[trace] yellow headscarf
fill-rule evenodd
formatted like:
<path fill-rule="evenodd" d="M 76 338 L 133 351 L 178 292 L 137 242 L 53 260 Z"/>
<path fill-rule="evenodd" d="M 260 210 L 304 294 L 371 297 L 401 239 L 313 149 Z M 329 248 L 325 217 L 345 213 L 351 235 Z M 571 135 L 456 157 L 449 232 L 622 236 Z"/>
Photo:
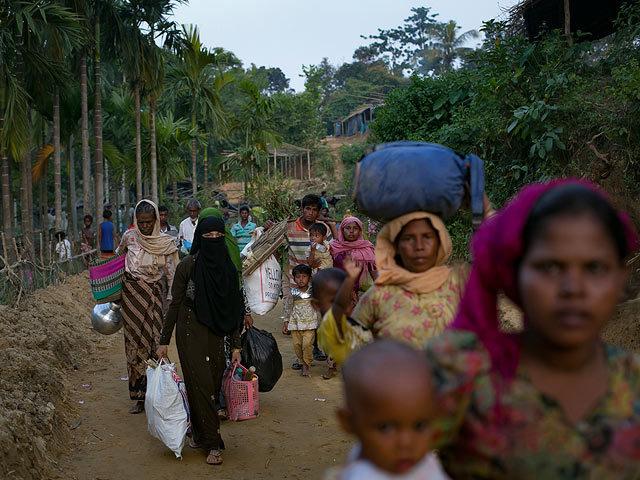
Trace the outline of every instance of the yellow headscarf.
<path fill-rule="evenodd" d="M 430 293 L 444 284 L 450 275 L 450 268 L 445 265 L 452 252 L 452 244 L 450 236 L 441 218 L 436 215 L 425 212 L 413 212 L 399 217 L 386 224 L 380 232 L 376 241 L 376 261 L 379 273 L 375 285 L 397 285 L 410 292 L 420 294 Z M 428 219 L 438 233 L 440 242 L 435 266 L 422 273 L 413 273 L 399 266 L 395 260 L 396 253 L 395 240 L 403 228 L 413 220 Z"/>
<path fill-rule="evenodd" d="M 151 235 L 143 235 L 138 228 L 137 217 L 134 212 L 134 219 L 135 233 L 137 240 L 143 251 L 140 260 L 141 271 L 151 267 L 149 273 L 155 274 L 157 268 L 165 265 L 165 257 L 169 255 L 174 255 L 174 263 L 176 266 L 179 260 L 177 247 L 173 238 L 165 234 L 160 233 L 160 227 L 159 212 L 156 204 L 149 200 L 141 200 L 136 206 L 136 210 L 141 203 L 146 202 L 153 206 L 156 220 Z"/>

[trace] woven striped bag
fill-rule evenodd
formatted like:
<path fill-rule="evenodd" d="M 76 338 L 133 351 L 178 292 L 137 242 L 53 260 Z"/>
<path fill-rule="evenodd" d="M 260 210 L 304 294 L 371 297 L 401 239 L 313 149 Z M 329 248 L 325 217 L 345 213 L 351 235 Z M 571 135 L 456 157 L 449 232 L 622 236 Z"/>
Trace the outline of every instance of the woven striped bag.
<path fill-rule="evenodd" d="M 101 259 L 92 261 L 89 266 L 91 291 L 97 303 L 106 303 L 120 300 L 125 267 L 125 259 L 126 251 L 107 259 Z"/>

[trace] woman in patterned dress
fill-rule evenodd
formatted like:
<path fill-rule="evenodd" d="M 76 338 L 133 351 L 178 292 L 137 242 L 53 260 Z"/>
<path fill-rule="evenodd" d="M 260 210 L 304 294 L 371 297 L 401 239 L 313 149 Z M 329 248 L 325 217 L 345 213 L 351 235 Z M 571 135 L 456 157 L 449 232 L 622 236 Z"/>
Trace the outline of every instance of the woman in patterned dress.
<path fill-rule="evenodd" d="M 452 479 L 543 479 L 547 480 L 640 479 L 640 359 L 634 354 L 602 342 L 600 335 L 623 296 L 629 273 L 625 260 L 638 246 L 637 237 L 627 216 L 615 210 L 601 191 L 591 183 L 572 179 L 528 186 L 511 203 L 479 229 L 473 240 L 474 264 L 456 320 L 444 334 L 430 341 L 426 352 L 432 364 L 434 383 L 443 412 L 441 422 L 431 426 L 443 465 Z M 502 292 L 524 311 L 524 326 L 521 332 L 501 332 L 496 304 Z"/>
<path fill-rule="evenodd" d="M 161 281 L 164 270 L 170 290 L 178 258 L 178 250 L 171 237 L 160 233 L 159 213 L 156 205 L 148 200 L 142 200 L 135 207 L 134 228 L 127 230 L 123 236 L 116 252 L 126 251 L 125 270 L 122 292 L 122 310 L 128 373 L 130 398 L 137 402 L 128 413 L 136 414 L 143 411 L 146 388 L 146 361 L 155 355 L 163 319 L 162 304 L 162 290 Z"/>

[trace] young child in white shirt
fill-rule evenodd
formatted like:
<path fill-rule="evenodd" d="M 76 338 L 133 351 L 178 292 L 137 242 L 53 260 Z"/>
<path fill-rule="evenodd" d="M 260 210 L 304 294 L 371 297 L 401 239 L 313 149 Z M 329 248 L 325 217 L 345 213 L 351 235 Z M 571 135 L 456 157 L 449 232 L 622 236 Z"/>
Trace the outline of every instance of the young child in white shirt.
<path fill-rule="evenodd" d="M 328 230 L 325 224 L 319 223 L 315 223 L 309 227 L 309 234 L 310 244 L 307 248 L 306 253 L 308 263 L 312 268 L 314 274 L 321 270 L 333 267 L 333 259 L 330 252 L 330 245 L 327 239 Z M 320 262 L 318 266 L 314 267 L 315 263 L 319 261 Z"/>
<path fill-rule="evenodd" d="M 61 262 L 66 261 L 72 258 L 71 249 L 71 245 L 69 241 L 65 239 L 65 234 L 62 230 L 54 234 L 57 241 L 55 248 L 55 252 L 58 257 L 58 261 Z"/>
<path fill-rule="evenodd" d="M 379 340 L 362 348 L 349 357 L 343 368 L 346 405 L 337 412 L 342 429 L 356 436 L 359 442 L 354 448 L 343 466 L 328 473 L 326 479 L 352 480 L 356 479 L 379 480 L 387 479 L 406 480 L 448 480 L 437 458 L 430 450 L 431 440 L 430 424 L 437 414 L 437 401 L 432 387 L 430 370 L 425 356 L 409 345 L 393 340 Z"/>
<path fill-rule="evenodd" d="M 291 334 L 293 338 L 294 348 L 298 361 L 301 366 L 301 375 L 305 377 L 309 377 L 309 369 L 313 360 L 313 351 L 316 332 L 320 319 L 319 315 L 313 307 L 311 303 L 312 293 L 311 281 L 312 277 L 312 269 L 307 265 L 297 265 L 292 271 L 297 288 L 291 288 L 291 297 L 293 304 L 290 317 L 285 321 L 282 330 L 283 334 Z"/>

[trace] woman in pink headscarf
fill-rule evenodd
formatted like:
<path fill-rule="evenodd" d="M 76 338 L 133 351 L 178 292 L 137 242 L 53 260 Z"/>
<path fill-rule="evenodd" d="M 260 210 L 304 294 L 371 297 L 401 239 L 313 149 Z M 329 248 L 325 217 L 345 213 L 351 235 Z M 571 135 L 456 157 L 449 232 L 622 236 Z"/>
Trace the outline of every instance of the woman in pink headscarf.
<path fill-rule="evenodd" d="M 443 410 L 442 421 L 433 425 L 435 444 L 447 473 L 453 478 L 496 479 L 632 479 L 640 476 L 640 359 L 636 355 L 602 342 L 600 334 L 622 300 L 629 273 L 626 260 L 638 246 L 638 238 L 627 216 L 615 210 L 604 193 L 593 184 L 578 180 L 563 180 L 527 186 L 513 201 L 480 228 L 473 240 L 474 265 L 456 319 L 445 333 L 427 343 L 427 354 L 434 369 L 433 381 Z M 524 311 L 524 326 L 521 332 L 507 333 L 500 330 L 497 306 L 499 294 L 505 294 Z"/>
<path fill-rule="evenodd" d="M 343 263 L 346 258 L 351 258 L 356 264 L 362 268 L 360 275 L 354 286 L 354 306 L 357 303 L 359 292 L 370 286 L 377 277 L 377 273 L 375 257 L 375 246 L 369 241 L 364 239 L 363 232 L 363 224 L 357 217 L 348 216 L 341 222 L 338 234 L 338 239 L 334 241 L 330 244 L 331 255 L 333 259 L 334 267 L 344 270 Z"/>

